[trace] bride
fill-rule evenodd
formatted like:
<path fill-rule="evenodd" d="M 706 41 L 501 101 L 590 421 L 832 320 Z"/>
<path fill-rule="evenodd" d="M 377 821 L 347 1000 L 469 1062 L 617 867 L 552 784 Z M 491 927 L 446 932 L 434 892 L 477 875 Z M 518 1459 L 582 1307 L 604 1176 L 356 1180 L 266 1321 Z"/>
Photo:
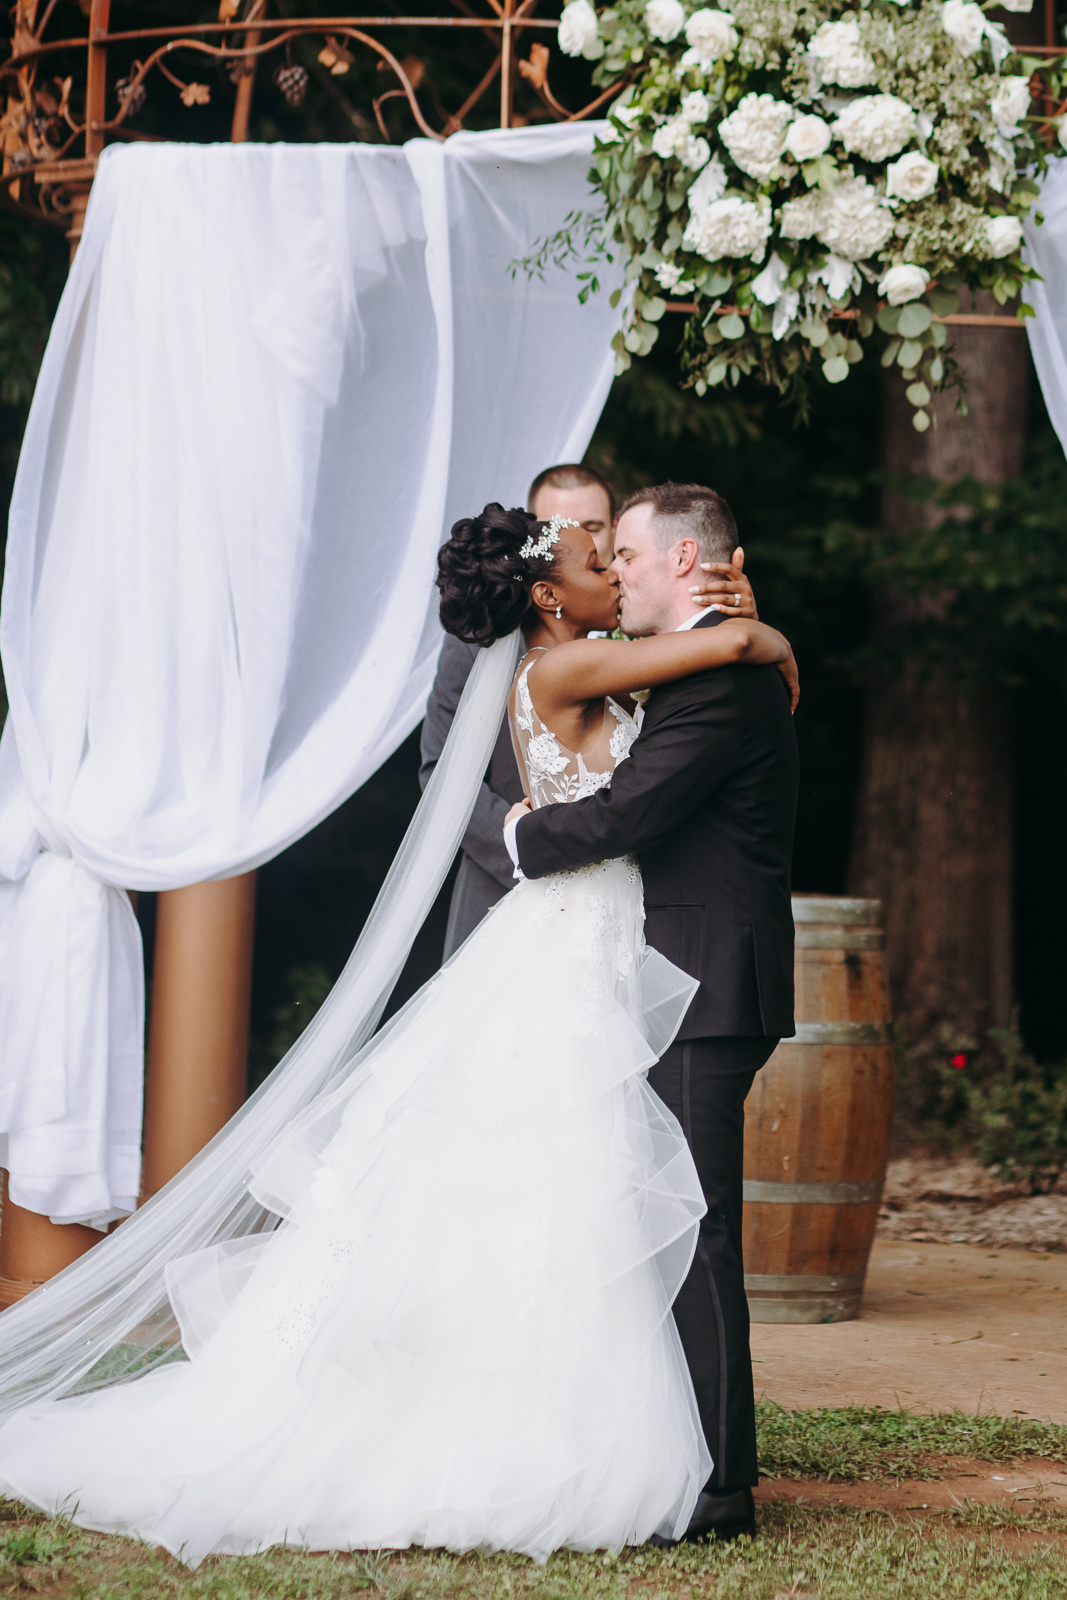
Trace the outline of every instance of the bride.
<path fill-rule="evenodd" d="M 584 637 L 615 626 L 617 590 L 580 526 L 492 506 L 456 524 L 440 555 L 441 616 L 447 630 L 485 646 L 443 761 L 364 935 L 326 1007 L 261 1093 L 171 1185 L 73 1268 L 0 1317 L 0 1492 L 93 1529 L 134 1535 L 195 1565 L 211 1552 L 254 1552 L 279 1543 L 316 1548 L 504 1548 L 542 1559 L 554 1549 L 612 1547 L 682 1531 L 711 1468 L 670 1306 L 689 1265 L 704 1201 L 681 1129 L 645 1083 L 645 1071 L 674 1035 L 696 984 L 643 942 L 640 872 L 626 859 L 516 886 L 436 977 L 371 1040 L 382 1002 L 465 824 L 508 691 L 513 736 L 532 805 L 572 800 L 608 783 L 638 733 L 629 691 L 736 661 L 777 664 L 796 683 L 789 644 L 770 628 L 743 621 L 628 644 Z M 526 651 L 515 673 L 516 629 Z"/>

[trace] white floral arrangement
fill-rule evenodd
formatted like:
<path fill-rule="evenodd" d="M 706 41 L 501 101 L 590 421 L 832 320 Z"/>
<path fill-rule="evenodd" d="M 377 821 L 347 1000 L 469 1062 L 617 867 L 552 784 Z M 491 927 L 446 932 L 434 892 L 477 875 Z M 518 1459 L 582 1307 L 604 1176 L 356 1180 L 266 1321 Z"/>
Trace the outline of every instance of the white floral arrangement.
<path fill-rule="evenodd" d="M 800 403 L 812 368 L 840 383 L 881 330 L 883 364 L 901 366 L 918 430 L 928 428 L 931 393 L 949 377 L 944 317 L 958 310 L 961 289 L 991 290 L 1000 305 L 1015 301 L 1031 271 L 1022 261 L 1023 220 L 1034 204 L 1053 128 L 1035 93 L 1060 99 L 1062 69 L 1016 52 L 1001 27 L 971 0 L 733 0 L 729 11 L 677 0 L 623 0 L 598 11 L 589 0 L 569 0 L 558 27 L 560 48 L 595 62 L 595 81 L 623 90 L 610 107 L 608 131 L 597 142 L 593 181 L 606 203 L 604 250 L 620 244 L 627 259 L 626 320 L 615 341 L 620 371 L 652 348 L 669 297 L 694 305 L 684 343 L 684 368 L 699 393 L 753 373 Z M 1003 10 L 1028 11 L 1033 0 L 999 0 Z"/>

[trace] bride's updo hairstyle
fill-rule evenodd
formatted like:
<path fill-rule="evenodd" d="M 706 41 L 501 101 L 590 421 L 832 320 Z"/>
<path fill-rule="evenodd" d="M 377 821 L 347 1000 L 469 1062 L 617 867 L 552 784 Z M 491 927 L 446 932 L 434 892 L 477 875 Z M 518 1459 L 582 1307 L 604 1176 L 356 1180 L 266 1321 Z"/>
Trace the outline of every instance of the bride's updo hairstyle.
<path fill-rule="evenodd" d="M 535 541 L 546 525 L 524 509 L 505 510 L 499 503 L 489 503 L 478 515 L 455 522 L 449 539 L 439 551 L 437 585 L 441 593 L 440 616 L 443 628 L 465 642 L 486 646 L 516 630 L 531 607 L 530 590 L 534 582 L 553 577 L 552 564 L 542 558 L 519 554 L 531 537 Z"/>

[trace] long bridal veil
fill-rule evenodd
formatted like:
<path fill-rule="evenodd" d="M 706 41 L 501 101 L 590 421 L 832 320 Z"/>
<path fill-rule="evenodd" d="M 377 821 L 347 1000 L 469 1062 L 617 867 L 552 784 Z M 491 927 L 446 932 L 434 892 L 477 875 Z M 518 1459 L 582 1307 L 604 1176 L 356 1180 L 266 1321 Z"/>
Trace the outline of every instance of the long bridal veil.
<path fill-rule="evenodd" d="M 357 1056 L 373 1035 L 417 932 L 439 890 L 464 833 L 498 733 L 518 658 L 517 632 L 479 653 L 441 758 L 346 967 L 319 1013 L 263 1086 L 182 1172 L 86 1256 L 0 1315 L 0 1418 L 37 1399 L 57 1398 L 129 1379 L 180 1353 L 178 1323 L 167 1294 L 166 1263 L 212 1245 L 272 1229 L 280 1219 L 254 1199 L 248 1187 L 251 1174 L 298 1115 L 355 1068 Z"/>

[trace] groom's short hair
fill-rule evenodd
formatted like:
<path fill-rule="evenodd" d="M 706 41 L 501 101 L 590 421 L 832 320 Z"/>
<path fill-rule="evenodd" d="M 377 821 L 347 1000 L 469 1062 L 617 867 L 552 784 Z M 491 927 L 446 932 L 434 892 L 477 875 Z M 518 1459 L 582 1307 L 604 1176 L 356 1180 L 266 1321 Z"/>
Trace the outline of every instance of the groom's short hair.
<path fill-rule="evenodd" d="M 694 539 L 697 544 L 701 560 L 711 562 L 729 562 L 739 542 L 737 526 L 731 509 L 722 497 L 706 486 L 668 482 L 638 490 L 628 496 L 622 507 L 622 514 L 639 505 L 648 504 L 652 509 L 652 528 L 659 544 L 665 548 L 686 537 Z"/>

